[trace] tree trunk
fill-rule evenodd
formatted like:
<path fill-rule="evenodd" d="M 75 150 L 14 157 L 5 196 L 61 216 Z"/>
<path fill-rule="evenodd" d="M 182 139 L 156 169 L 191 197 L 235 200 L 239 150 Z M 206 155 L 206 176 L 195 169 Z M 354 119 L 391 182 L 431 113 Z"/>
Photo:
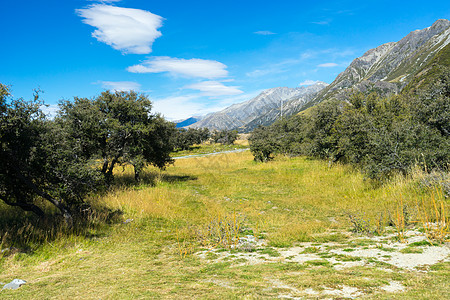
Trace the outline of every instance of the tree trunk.
<path fill-rule="evenodd" d="M 104 162 L 102 168 L 101 173 L 105 175 L 108 169 L 109 162 L 105 157 Z"/>
<path fill-rule="evenodd" d="M 134 165 L 133 168 L 134 166 L 135 180 L 136 182 L 140 182 L 141 180 L 140 174 L 141 172 L 141 168 L 137 167 L 139 166 Z"/>
<path fill-rule="evenodd" d="M 3 197 L 0 197 L 1 200 L 8 205 L 12 206 L 16 206 L 21 208 L 23 210 L 32 212 L 41 218 L 45 216 L 45 214 L 43 210 L 39 207 L 31 203 L 19 202 L 12 202 Z"/>
<path fill-rule="evenodd" d="M 110 184 L 112 183 L 114 178 L 113 171 L 116 163 L 117 163 L 120 156 L 115 156 L 117 157 L 114 157 L 110 164 L 108 169 L 105 174 L 105 178 L 108 184 Z"/>

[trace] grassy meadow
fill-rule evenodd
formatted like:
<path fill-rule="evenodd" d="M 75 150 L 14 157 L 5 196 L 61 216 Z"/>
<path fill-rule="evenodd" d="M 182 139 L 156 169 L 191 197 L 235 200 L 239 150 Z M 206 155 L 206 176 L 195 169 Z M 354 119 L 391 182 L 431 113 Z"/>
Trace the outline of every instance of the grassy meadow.
<path fill-rule="evenodd" d="M 107 194 L 91 196 L 89 200 L 98 211 L 84 230 L 67 234 L 59 228 L 44 229 L 23 218 L 16 224 L 2 222 L 11 232 L 3 231 L 1 247 L 10 250 L 2 252 L 0 264 L 0 282 L 7 283 L 16 277 L 28 282 L 18 290 L 0 291 L 1 299 L 150 299 L 154 298 L 247 299 L 293 298 L 318 299 L 347 297 L 332 290 L 357 289 L 353 296 L 372 299 L 439 299 L 450 298 L 448 289 L 450 268 L 448 260 L 420 270 L 402 269 L 385 263 L 380 259 L 368 259 L 369 265 L 358 265 L 358 257 L 330 251 L 335 250 L 350 254 L 355 248 L 384 250 L 383 255 L 393 256 L 386 246 L 372 237 L 389 235 L 393 242 L 405 240 L 407 231 L 413 228 L 428 234 L 432 243 L 444 244 L 449 227 L 427 228 L 429 222 L 448 221 L 448 200 L 442 191 L 422 185 L 419 172 L 414 178 L 399 177 L 382 184 L 366 180 L 357 170 L 338 164 L 329 167 L 327 162 L 299 157 L 278 157 L 269 163 L 255 163 L 250 151 L 177 160 L 164 171 L 148 168 L 140 185 L 134 185 L 132 169 L 116 168 L 117 186 Z M 315 258 L 302 263 L 282 254 L 300 247 L 304 254 Z M 20 234 L 27 239 L 28 249 L 13 249 L 11 235 Z M 426 243 L 419 243 L 401 251 L 413 254 L 428 250 Z M 0 204 L 1 215 L 6 218 L 19 215 L 14 209 Z M 400 283 L 404 289 L 394 292 L 380 288 L 392 282 Z M 341 262 L 354 262 L 354 266 L 337 268 L 330 260 Z M 251 263 L 253 255 L 261 255 L 263 262 Z M 250 237 L 261 243 L 241 243 Z M 213 152 L 199 148 L 194 153 Z M 41 238 L 47 234 L 53 238 Z"/>

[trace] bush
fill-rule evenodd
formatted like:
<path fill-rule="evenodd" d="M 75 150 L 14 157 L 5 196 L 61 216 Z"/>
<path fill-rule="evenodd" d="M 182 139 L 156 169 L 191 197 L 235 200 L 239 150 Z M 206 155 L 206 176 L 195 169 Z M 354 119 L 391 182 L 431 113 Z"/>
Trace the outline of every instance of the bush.
<path fill-rule="evenodd" d="M 188 129 L 180 129 L 175 132 L 171 139 L 175 151 L 186 150 L 190 149 L 190 147 L 196 144 L 201 144 L 209 139 L 210 133 L 207 128 L 203 128 L 199 129 L 190 128 Z"/>
<path fill-rule="evenodd" d="M 237 140 L 238 136 L 238 132 L 235 130 L 222 130 L 220 131 L 215 131 L 212 136 L 213 141 L 216 143 L 220 143 L 226 145 L 230 145 L 234 143 Z"/>

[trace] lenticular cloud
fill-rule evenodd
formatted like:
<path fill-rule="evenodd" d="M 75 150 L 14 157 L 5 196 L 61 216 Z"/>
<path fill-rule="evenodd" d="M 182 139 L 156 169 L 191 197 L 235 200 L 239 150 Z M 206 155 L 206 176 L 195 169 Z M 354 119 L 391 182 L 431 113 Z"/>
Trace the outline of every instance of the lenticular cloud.
<path fill-rule="evenodd" d="M 186 86 L 186 88 L 193 89 L 201 91 L 203 96 L 226 96 L 242 94 L 243 92 L 236 87 L 234 86 L 226 86 L 220 82 L 214 81 L 205 81 Z"/>
<path fill-rule="evenodd" d="M 157 29 L 161 27 L 163 18 L 144 10 L 118 7 L 109 5 L 100 4 L 96 4 L 83 9 L 76 9 L 77 14 L 83 18 L 83 22 L 97 28 L 91 35 L 99 41 L 105 43 L 116 49 L 125 53 L 144 54 L 151 53 L 154 40 L 162 35 Z"/>
<path fill-rule="evenodd" d="M 133 73 L 158 73 L 167 72 L 173 75 L 196 78 L 210 78 L 208 79 L 226 77 L 228 73 L 225 65 L 217 61 L 200 59 L 183 59 L 168 57 L 163 57 L 154 57 L 147 60 L 140 64 L 128 67 L 127 70 Z"/>

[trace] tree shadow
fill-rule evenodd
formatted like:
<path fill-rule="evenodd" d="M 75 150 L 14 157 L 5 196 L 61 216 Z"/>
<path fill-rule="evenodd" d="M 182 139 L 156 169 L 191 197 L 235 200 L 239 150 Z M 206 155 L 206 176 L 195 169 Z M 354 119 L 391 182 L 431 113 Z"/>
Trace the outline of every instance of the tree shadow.
<path fill-rule="evenodd" d="M 152 187 L 156 186 L 158 182 L 163 182 L 171 184 L 188 181 L 197 180 L 199 177 L 188 175 L 174 175 L 166 174 L 158 172 L 146 171 L 148 172 L 142 172 L 140 181 L 135 180 L 134 174 L 126 173 L 125 172 L 117 174 L 115 176 L 113 187 L 116 188 L 128 188 L 133 187 L 137 188 L 148 187 L 148 186 Z"/>
<path fill-rule="evenodd" d="M 181 182 L 197 180 L 199 178 L 195 176 L 185 175 L 175 175 L 163 174 L 162 178 L 161 178 L 163 182 L 172 183 L 177 183 Z"/>
<path fill-rule="evenodd" d="M 45 207 L 46 213 L 46 217 L 41 217 L 29 212 L 25 212 L 19 208 L 10 206 L 0 203 L 0 258 L 17 253 L 32 253 L 42 245 L 60 239 L 68 238 L 71 236 L 81 236 L 92 239 L 96 238 L 100 238 L 106 235 L 105 227 L 115 224 L 123 222 L 122 211 L 99 206 L 95 207 L 87 203 L 85 203 L 72 210 L 73 223 L 70 227 L 65 223 L 63 217 L 50 208 Z"/>
<path fill-rule="evenodd" d="M 59 239 L 63 240 L 71 236 L 80 236 L 90 239 L 99 239 L 107 235 L 107 228 L 113 224 L 125 223 L 123 216 L 123 211 L 117 209 L 113 209 L 100 205 L 96 201 L 79 203 L 70 210 L 73 215 L 73 226 L 66 225 L 62 216 L 53 208 L 44 204 L 40 205 L 47 214 L 44 218 L 38 216 L 30 212 L 26 212 L 19 208 L 6 205 L 0 201 L 0 258 L 17 253 L 32 253 L 42 245 Z M 186 175 L 170 175 L 155 171 L 146 171 L 141 174 L 141 181 L 136 182 L 134 178 L 134 174 L 124 172 L 116 174 L 114 183 L 110 188 L 115 189 L 134 188 L 138 189 L 157 186 L 158 182 L 164 182 L 170 184 L 174 184 L 197 179 L 197 177 Z M 109 190 L 98 190 L 93 196 L 100 195 Z"/>

